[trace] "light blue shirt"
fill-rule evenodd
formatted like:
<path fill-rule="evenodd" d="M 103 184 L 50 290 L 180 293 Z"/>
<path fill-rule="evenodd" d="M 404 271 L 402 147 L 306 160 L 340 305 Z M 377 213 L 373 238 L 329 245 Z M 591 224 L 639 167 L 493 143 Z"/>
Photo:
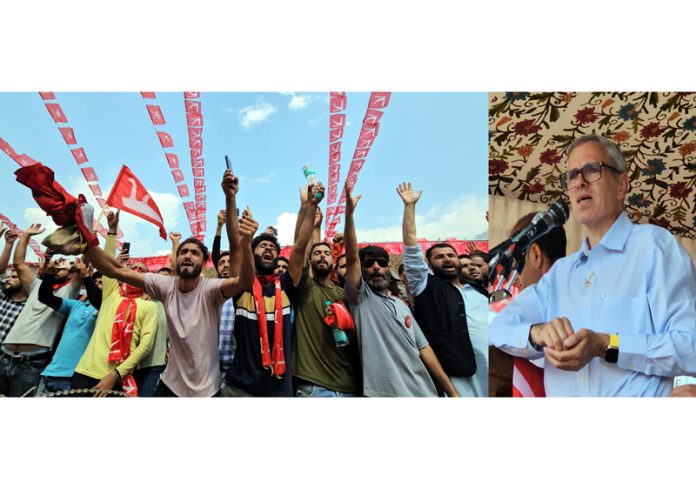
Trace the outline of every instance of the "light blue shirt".
<path fill-rule="evenodd" d="M 43 371 L 41 376 L 60 377 L 72 377 L 74 370 L 86 349 L 95 327 L 98 312 L 89 302 L 63 298 L 58 313 L 67 317 L 61 339 L 51 361 Z"/>
<path fill-rule="evenodd" d="M 617 364 L 610 364 L 599 358 L 594 358 L 578 372 L 560 371 L 545 361 L 544 383 L 547 396 L 666 396 L 670 392 L 673 376 L 696 373 L 696 270 L 689 256 L 668 231 L 654 225 L 634 225 L 623 212 L 597 245 L 591 249 L 586 238 L 578 252 L 556 262 L 548 273 L 536 284 L 527 288 L 517 297 L 492 321 L 489 332 L 490 344 L 516 356 L 538 358 L 544 355 L 532 347 L 528 339 L 531 325 L 546 322 L 558 317 L 567 317 L 575 331 L 584 328 L 603 333 L 619 335 L 619 356 Z"/>
<path fill-rule="evenodd" d="M 488 387 L 488 299 L 482 294 L 466 283 L 463 287 L 457 287 L 464 300 L 467 320 L 467 326 L 475 357 L 477 368 L 477 372 L 471 377 L 450 377 L 460 395 L 464 397 L 487 397 Z M 419 295 L 425 290 L 429 271 L 420 246 L 404 246 L 404 270 L 408 283 L 410 292 L 414 297 Z"/>

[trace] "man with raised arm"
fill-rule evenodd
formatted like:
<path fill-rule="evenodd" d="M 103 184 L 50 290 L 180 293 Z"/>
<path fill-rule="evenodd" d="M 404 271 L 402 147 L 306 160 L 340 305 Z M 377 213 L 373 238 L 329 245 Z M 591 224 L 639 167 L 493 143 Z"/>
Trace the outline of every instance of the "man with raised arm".
<path fill-rule="evenodd" d="M 94 265 L 104 274 L 136 287 L 144 288 L 151 297 L 163 303 L 168 318 L 170 349 L 169 360 L 154 395 L 165 397 L 212 397 L 218 393 L 221 385 L 218 343 L 218 325 L 221 307 L 225 300 L 240 293 L 250 285 L 254 275 L 254 265 L 249 244 L 258 225 L 249 214 L 237 222 L 235 197 L 238 189 L 238 179 L 227 169 L 221 184 L 225 194 L 228 237 L 230 242 L 238 244 L 240 257 L 232 263 L 230 277 L 226 279 L 209 279 L 201 276 L 201 271 L 208 257 L 208 250 L 198 239 L 191 237 L 181 242 L 176 255 L 176 276 L 165 276 L 154 273 L 143 273 L 119 267 L 118 262 L 98 248 L 89 248 L 86 254 Z"/>
<path fill-rule="evenodd" d="M 28 227 L 20 237 L 13 258 L 14 269 L 21 284 L 28 296 L 24 307 L 6 336 L 0 350 L 0 393 L 13 397 L 23 395 L 38 385 L 41 373 L 50 361 L 56 338 L 64 322 L 65 317 L 39 301 L 38 296 L 41 279 L 34 277 L 34 273 L 25 262 L 27 244 L 32 237 L 44 231 L 38 223 Z M 82 285 L 82 278 L 77 273 L 67 286 L 61 287 L 56 294 L 62 298 L 76 298 Z M 66 272 L 63 280 L 67 280 Z"/>
<path fill-rule="evenodd" d="M 461 265 L 456 251 L 449 243 L 437 243 L 426 251 L 427 264 L 417 240 L 415 213 L 416 205 L 423 191 L 414 191 L 410 182 L 398 185 L 397 191 L 404 204 L 403 229 L 404 255 L 403 259 L 404 269 L 410 291 L 414 298 L 416 318 L 440 362 L 461 395 L 467 397 L 485 397 L 488 391 L 488 299 L 469 285 L 460 281 Z M 428 264 L 434 273 L 429 275 Z"/>
<path fill-rule="evenodd" d="M 275 236 L 269 233 L 264 233 L 256 237 L 252 243 L 257 275 L 252 285 L 235 299 L 236 316 L 234 330 L 236 349 L 233 361 L 225 379 L 224 396 L 287 397 L 293 396 L 292 373 L 293 359 L 293 324 L 291 320 L 291 307 L 296 304 L 295 284 L 300 281 L 304 259 L 305 248 L 310 238 L 315 210 L 320 199 L 317 195 L 324 192 L 324 188 L 319 184 L 310 187 L 307 213 L 312 217 L 303 220 L 296 234 L 297 238 L 293 246 L 288 273 L 276 275 L 275 270 L 280 247 Z"/>
<path fill-rule="evenodd" d="M 368 246 L 358 251 L 353 212 L 361 196 L 352 197 L 347 183 L 345 187 L 346 201 L 344 239 L 347 268 L 345 278 L 345 291 L 357 328 L 363 371 L 363 395 L 370 397 L 414 397 L 437 396 L 437 392 L 433 379 L 446 394 L 458 398 L 458 392 L 443 369 L 407 305 L 400 299 L 390 294 L 389 289 L 391 277 L 388 252 L 379 246 Z"/>

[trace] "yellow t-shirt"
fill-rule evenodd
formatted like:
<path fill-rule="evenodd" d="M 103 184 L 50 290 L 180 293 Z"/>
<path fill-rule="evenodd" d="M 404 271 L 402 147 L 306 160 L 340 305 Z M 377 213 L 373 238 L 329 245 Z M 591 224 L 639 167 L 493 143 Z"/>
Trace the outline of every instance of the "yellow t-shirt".
<path fill-rule="evenodd" d="M 129 375 L 150 350 L 152 345 L 156 326 L 156 306 L 154 302 L 144 300 L 139 298 L 135 299 L 137 307 L 131 342 L 131 354 L 120 366 L 108 360 L 113 324 L 117 309 L 123 299 L 119 292 L 119 285 L 116 280 L 104 276 L 102 280 L 102 303 L 97 319 L 95 329 L 84 353 L 75 369 L 77 373 L 96 379 L 102 379 L 116 367 L 122 378 Z M 110 235 L 105 246 L 105 251 L 110 254 L 115 247 L 115 238 Z"/>

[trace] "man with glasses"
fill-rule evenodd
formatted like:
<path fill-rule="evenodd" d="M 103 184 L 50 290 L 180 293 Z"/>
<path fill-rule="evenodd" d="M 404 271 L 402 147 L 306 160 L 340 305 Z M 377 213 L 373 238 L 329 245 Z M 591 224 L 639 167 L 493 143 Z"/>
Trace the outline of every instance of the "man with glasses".
<path fill-rule="evenodd" d="M 437 396 L 437 391 L 433 379 L 448 396 L 458 397 L 459 393 L 442 367 L 407 305 L 389 292 L 391 277 L 388 252 L 379 246 L 368 246 L 358 250 L 353 213 L 360 196 L 352 197 L 349 187 L 345 184 L 346 201 L 344 237 L 346 258 L 345 291 L 356 326 L 362 362 L 364 395 L 370 397 L 420 397 Z"/>
<path fill-rule="evenodd" d="M 544 383 L 547 396 L 667 396 L 672 388 L 672 377 L 696 372 L 696 272 L 689 256 L 670 233 L 660 227 L 633 224 L 623 209 L 629 182 L 626 163 L 620 149 L 607 138 L 592 134 L 577 139 L 568 147 L 566 172 L 560 177 L 574 216 L 585 228 L 586 236 L 578 252 L 557 261 L 538 283 L 527 288 L 491 322 L 489 342 L 513 355 L 529 358 L 545 357 Z"/>

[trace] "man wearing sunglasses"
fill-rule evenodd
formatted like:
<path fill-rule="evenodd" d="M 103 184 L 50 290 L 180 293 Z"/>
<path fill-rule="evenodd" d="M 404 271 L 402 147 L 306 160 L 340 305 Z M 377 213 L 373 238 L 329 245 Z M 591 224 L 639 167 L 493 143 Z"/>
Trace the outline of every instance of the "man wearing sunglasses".
<path fill-rule="evenodd" d="M 629 182 L 626 163 L 620 149 L 609 139 L 593 134 L 576 139 L 568 148 L 566 172 L 561 175 L 561 183 L 567 194 L 573 215 L 585 228 L 586 236 L 578 252 L 557 261 L 538 283 L 527 288 L 495 318 L 490 327 L 490 343 L 514 355 L 530 358 L 545 357 L 544 384 L 547 396 L 668 396 L 674 376 L 696 372 L 696 272 L 689 256 L 670 233 L 660 227 L 633 224 L 623 209 Z"/>
<path fill-rule="evenodd" d="M 369 397 L 420 397 L 437 396 L 437 391 L 434 382 L 449 396 L 458 397 L 459 393 L 442 367 L 407 305 L 389 292 L 391 277 L 388 252 L 379 246 L 368 246 L 358 250 L 353 214 L 360 196 L 352 197 L 347 183 L 345 187 L 346 201 L 344 238 L 347 268 L 345 278 L 345 294 L 350 304 L 350 309 L 356 324 L 362 361 L 363 379 L 363 394 Z"/>

